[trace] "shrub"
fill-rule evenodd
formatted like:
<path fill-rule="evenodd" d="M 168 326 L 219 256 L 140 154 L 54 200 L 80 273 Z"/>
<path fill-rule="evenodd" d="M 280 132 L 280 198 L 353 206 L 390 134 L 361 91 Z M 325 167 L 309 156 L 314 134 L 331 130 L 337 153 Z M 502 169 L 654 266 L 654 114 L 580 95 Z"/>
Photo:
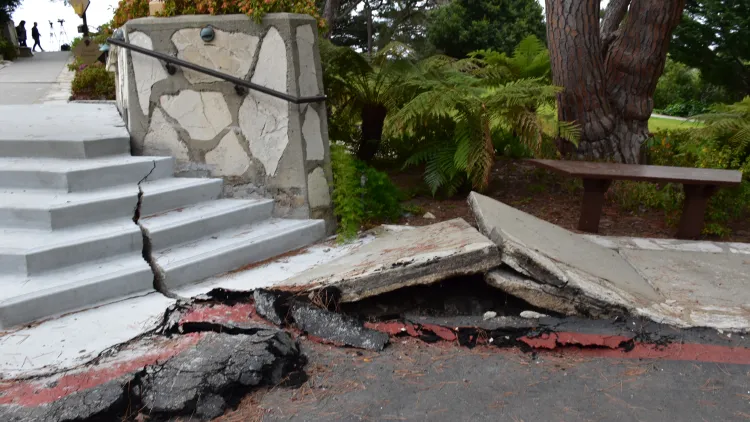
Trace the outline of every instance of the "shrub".
<path fill-rule="evenodd" d="M 166 0 L 163 16 L 171 16 L 201 14 L 221 15 L 226 14 L 246 14 L 259 22 L 265 14 L 282 12 L 312 15 L 318 22 L 319 29 L 325 30 L 325 21 L 320 16 L 314 0 L 242 0 L 229 2 L 221 0 Z M 116 28 L 123 26 L 128 20 L 149 15 L 149 0 L 120 0 L 111 25 Z"/>
<path fill-rule="evenodd" d="M 80 65 L 76 72 L 72 85 L 72 94 L 77 99 L 102 100 L 114 100 L 116 95 L 115 80 L 114 74 L 106 70 L 103 64 L 98 63 L 89 66 L 85 65 Z"/>
<path fill-rule="evenodd" d="M 730 169 L 743 170 L 744 179 L 740 187 L 720 189 L 711 199 L 706 214 L 705 234 L 725 236 L 731 233 L 726 225 L 730 220 L 743 216 L 750 208 L 750 182 L 748 178 L 750 167 L 750 143 L 734 142 L 731 135 L 718 136 L 710 121 L 705 129 L 692 129 L 670 130 L 657 133 L 645 144 L 648 164 L 687 167 Z M 613 185 L 611 194 L 615 200 L 627 209 L 637 210 L 640 206 L 664 210 L 669 224 L 676 224 L 679 220 L 684 198 L 682 186 L 678 184 L 670 184 L 661 187 L 653 184 L 632 182 L 620 182 Z"/>
<path fill-rule="evenodd" d="M 341 145 L 331 144 L 331 151 L 334 185 L 333 193 L 334 213 L 338 220 L 339 225 L 338 229 L 339 241 L 345 241 L 355 237 L 362 225 L 382 222 L 392 222 L 400 217 L 402 210 L 400 203 L 401 194 L 385 173 L 376 170 L 357 160 Z"/>
<path fill-rule="evenodd" d="M 5 60 L 9 60 L 11 61 L 16 59 L 18 53 L 16 49 L 11 42 L 7 40 L 0 36 L 0 55 L 2 55 Z"/>
<path fill-rule="evenodd" d="M 689 101 L 673 103 L 660 111 L 666 115 L 684 117 L 690 117 L 708 112 L 710 110 L 709 105 L 700 101 L 692 100 Z"/>

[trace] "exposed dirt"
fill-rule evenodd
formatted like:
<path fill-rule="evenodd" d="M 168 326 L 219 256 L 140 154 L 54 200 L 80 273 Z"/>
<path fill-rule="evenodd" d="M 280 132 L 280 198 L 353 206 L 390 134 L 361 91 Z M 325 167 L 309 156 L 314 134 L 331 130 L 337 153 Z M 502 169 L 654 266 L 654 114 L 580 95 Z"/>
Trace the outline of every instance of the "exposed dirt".
<path fill-rule="evenodd" d="M 484 194 L 544 220 L 575 232 L 578 221 L 583 190 L 579 180 L 561 176 L 518 160 L 501 159 L 496 162 L 489 187 Z M 462 218 L 474 226 L 475 221 L 466 201 L 466 191 L 451 198 L 433 198 L 423 182 L 421 169 L 414 168 L 403 171 L 388 172 L 394 183 L 415 197 L 405 203 L 412 208 L 398 223 L 419 226 L 455 218 Z M 673 238 L 677 227 L 670 226 L 664 211 L 643 208 L 633 211 L 624 208 L 615 202 L 610 194 L 604 206 L 599 231 L 599 235 L 657 238 Z M 739 242 L 750 242 L 750 218 L 742 218 L 727 224 L 733 233 L 726 237 L 704 236 L 702 239 Z M 434 215 L 435 219 L 422 218 L 428 212 Z"/>

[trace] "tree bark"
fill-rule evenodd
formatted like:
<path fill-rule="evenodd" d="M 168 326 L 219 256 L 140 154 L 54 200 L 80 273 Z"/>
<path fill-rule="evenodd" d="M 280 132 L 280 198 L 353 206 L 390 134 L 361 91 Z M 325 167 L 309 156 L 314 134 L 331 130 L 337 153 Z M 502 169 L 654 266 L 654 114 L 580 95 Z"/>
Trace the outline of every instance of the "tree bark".
<path fill-rule="evenodd" d="M 558 113 L 560 120 L 578 123 L 581 127 L 581 137 L 577 152 L 577 156 L 599 159 L 613 158 L 618 162 L 635 163 L 640 162 L 640 147 L 649 137 L 648 120 L 653 109 L 653 96 L 657 82 L 663 71 L 671 33 L 681 18 L 685 0 L 612 0 L 599 31 L 599 0 L 546 0 L 547 26 L 554 83 L 565 89 L 558 97 Z M 628 19 L 621 25 L 627 12 Z"/>
<path fill-rule="evenodd" d="M 360 142 L 357 153 L 357 158 L 366 162 L 370 162 L 374 157 L 378 151 L 381 142 L 384 125 L 388 110 L 385 106 L 378 104 L 369 104 L 362 107 L 361 116 L 362 121 Z"/>

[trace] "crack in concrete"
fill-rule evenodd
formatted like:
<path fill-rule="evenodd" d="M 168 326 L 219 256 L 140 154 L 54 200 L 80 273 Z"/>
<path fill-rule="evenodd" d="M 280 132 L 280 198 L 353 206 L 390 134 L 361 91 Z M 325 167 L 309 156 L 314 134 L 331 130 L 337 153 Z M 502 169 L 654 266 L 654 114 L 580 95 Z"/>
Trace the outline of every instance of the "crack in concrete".
<path fill-rule="evenodd" d="M 154 277 L 153 282 L 153 286 L 155 290 L 168 297 L 174 299 L 183 299 L 169 290 L 164 283 L 164 272 L 159 266 L 153 254 L 152 244 L 148 230 L 140 223 L 141 217 L 142 203 L 144 194 L 142 185 L 154 171 L 156 168 L 156 162 L 154 159 L 152 168 L 137 184 L 138 190 L 137 203 L 134 210 L 133 221 L 139 228 L 142 234 L 142 256 L 149 266 Z"/>

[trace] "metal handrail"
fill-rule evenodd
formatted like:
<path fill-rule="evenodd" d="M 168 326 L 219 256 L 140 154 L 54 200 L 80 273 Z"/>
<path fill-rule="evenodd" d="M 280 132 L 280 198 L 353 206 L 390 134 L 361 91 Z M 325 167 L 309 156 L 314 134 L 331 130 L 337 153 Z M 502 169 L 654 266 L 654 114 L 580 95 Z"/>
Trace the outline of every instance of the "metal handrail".
<path fill-rule="evenodd" d="M 209 75 L 235 84 L 235 88 L 239 94 L 244 94 L 243 89 L 245 88 L 254 90 L 281 99 L 297 104 L 302 104 L 325 101 L 328 98 L 324 95 L 304 97 L 297 97 L 281 92 L 217 71 L 158 52 L 137 46 L 131 44 L 114 38 L 108 38 L 107 43 L 128 49 L 143 54 L 147 55 L 166 62 L 167 71 L 172 75 L 176 72 L 175 65 Z"/>

